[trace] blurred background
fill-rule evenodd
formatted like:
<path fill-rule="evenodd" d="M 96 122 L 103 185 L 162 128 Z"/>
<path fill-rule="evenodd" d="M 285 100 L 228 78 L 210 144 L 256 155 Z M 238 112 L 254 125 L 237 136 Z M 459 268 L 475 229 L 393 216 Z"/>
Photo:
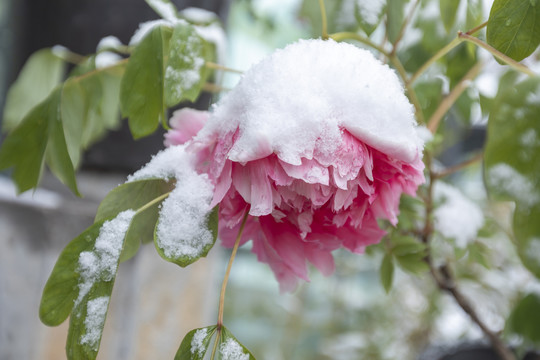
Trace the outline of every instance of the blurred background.
<path fill-rule="evenodd" d="M 260 360 L 327 359 L 496 359 L 479 330 L 451 298 L 441 292 L 422 269 L 396 270 L 392 289 L 387 294 L 380 282 L 379 269 L 383 254 L 376 247 L 361 257 L 341 250 L 336 252 L 336 273 L 327 278 L 312 270 L 311 282 L 300 286 L 294 294 L 280 294 L 277 283 L 268 266 L 258 263 L 248 244 L 241 249 L 233 267 L 226 298 L 225 324 Z M 77 198 L 55 179 L 45 174 L 40 189 L 17 197 L 7 173 L 0 174 L 0 360 L 63 359 L 67 327 L 47 328 L 38 321 L 38 307 L 42 289 L 62 248 L 91 223 L 100 200 L 129 174 L 147 162 L 162 146 L 162 132 L 138 141 L 133 141 L 124 122 L 123 126 L 89 149 L 78 178 L 84 199 Z M 213 324 L 217 315 L 218 293 L 229 253 L 217 245 L 208 257 L 185 269 L 164 262 L 148 244 L 135 258 L 121 265 L 98 359 L 172 359 L 185 333 L 194 328 Z M 510 228 L 511 203 L 490 203 L 485 193 L 481 165 L 475 165 L 449 179 L 461 190 L 443 188 L 438 191 L 440 199 L 453 198 L 452 225 L 458 228 L 470 225 L 470 217 L 479 212 L 489 214 L 478 222 L 471 238 L 452 238 L 440 228 L 434 239 L 434 258 L 453 264 L 464 293 L 473 300 L 479 314 L 492 329 L 503 332 L 506 318 L 522 292 L 540 290 L 539 284 L 520 264 L 505 230 Z M 33 1 L 1 0 L 0 5 L 0 107 L 10 85 L 31 53 L 41 48 L 61 45 L 80 55 L 93 53 L 99 40 L 108 35 L 116 35 L 125 45 L 141 22 L 158 18 L 144 1 L 123 0 Z M 320 37 L 321 32 L 319 3 L 315 0 L 275 0 L 185 1 L 175 0 L 178 9 L 195 6 L 216 12 L 223 22 L 227 36 L 227 50 L 224 65 L 243 71 L 270 52 L 300 38 Z M 441 150 L 438 157 L 441 167 L 459 163 L 483 146 L 486 118 L 479 105 L 480 99 L 494 97 L 501 66 L 490 60 L 486 73 L 495 75 L 480 76 L 443 123 L 444 140 L 436 139 Z M 407 30 L 410 34 L 397 55 L 412 69 L 427 58 L 429 45 L 438 49 L 455 37 L 457 29 L 466 30 L 466 1 L 462 1 L 456 22 L 449 30 L 442 26 L 437 1 L 422 1 Z M 362 0 L 326 0 L 330 32 L 358 30 L 357 11 Z M 422 84 L 433 97 L 426 97 L 422 107 L 428 109 L 436 104 L 447 91 L 453 79 L 437 76 Z M 505 331 L 505 339 L 524 355 L 533 346 L 518 336 Z M 453 53 L 444 67 L 467 66 L 467 54 Z M 206 94 L 194 105 L 203 110 L 218 98 Z M 232 88 L 240 76 L 228 73 L 220 81 L 223 86 Z M 492 3 L 484 0 L 478 19 L 486 20 Z M 383 20 L 374 31 L 372 38 L 383 41 Z M 365 0 L 365 7 L 383 7 L 382 2 Z M 474 56 L 487 57 L 473 49 Z M 426 39 L 425 28 L 433 29 Z"/>

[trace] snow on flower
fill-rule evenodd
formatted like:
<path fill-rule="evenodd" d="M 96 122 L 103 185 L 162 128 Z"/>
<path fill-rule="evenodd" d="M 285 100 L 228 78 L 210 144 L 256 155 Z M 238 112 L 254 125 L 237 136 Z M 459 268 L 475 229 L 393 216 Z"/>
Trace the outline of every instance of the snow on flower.
<path fill-rule="evenodd" d="M 207 174 L 215 186 L 212 205 L 219 204 L 219 235 L 225 247 L 232 247 L 245 211 L 250 211 L 241 242 L 253 241 L 252 251 L 273 270 L 283 291 L 295 289 L 298 278 L 308 280 L 308 260 L 327 276 L 335 270 L 332 251 L 342 247 L 356 253 L 362 253 L 367 245 L 377 243 L 385 233 L 376 221 L 383 218 L 396 225 L 400 195 L 404 192 L 413 196 L 424 179 L 422 157 L 423 142 L 417 135 L 412 108 L 394 71 L 374 58 L 371 53 L 349 44 L 318 40 L 299 41 L 274 53 L 246 72 L 239 84 L 212 109 L 204 126 L 188 145 L 188 150 L 197 153 L 198 170 Z M 189 126 L 191 114 L 187 112 L 175 114 L 171 125 L 176 129 L 167 136 L 167 144 L 184 143 L 179 133 L 192 135 L 199 122 Z"/>

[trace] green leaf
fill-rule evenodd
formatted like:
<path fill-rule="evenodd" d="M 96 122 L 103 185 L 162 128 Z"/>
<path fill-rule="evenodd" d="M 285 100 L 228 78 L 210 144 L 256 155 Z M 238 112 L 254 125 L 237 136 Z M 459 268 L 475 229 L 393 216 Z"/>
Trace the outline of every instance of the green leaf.
<path fill-rule="evenodd" d="M 159 219 L 154 235 L 154 243 L 159 254 L 166 260 L 174 263 L 182 267 L 185 267 L 193 263 L 202 257 L 206 257 L 211 248 L 213 247 L 217 238 L 218 228 L 218 205 L 207 215 L 206 224 L 208 229 L 212 235 L 212 242 L 207 244 L 195 255 L 167 255 L 165 250 L 161 245 L 162 241 L 158 236 Z M 200 243 L 204 240 L 200 239 L 185 238 L 179 233 L 178 243 L 185 243 L 187 244 Z"/>
<path fill-rule="evenodd" d="M 450 32 L 455 22 L 458 8 L 459 8 L 460 0 L 440 0 L 439 5 L 441 16 L 444 26 L 447 32 Z"/>
<path fill-rule="evenodd" d="M 531 293 L 522 298 L 515 307 L 510 315 L 506 325 L 509 331 L 524 337 L 529 340 L 535 343 L 540 343 L 540 295 L 533 293 Z"/>
<path fill-rule="evenodd" d="M 18 192 L 21 193 L 37 186 L 39 181 L 44 161 L 44 156 L 47 144 L 49 131 L 48 115 L 56 110 L 54 100 L 49 97 L 33 109 L 22 121 L 8 136 L 3 142 L 0 151 L 0 169 L 14 168 L 12 176 L 17 188 Z"/>
<path fill-rule="evenodd" d="M 487 42 L 496 49 L 507 55 L 518 62 L 533 53 L 540 43 L 540 5 L 537 0 L 495 0 L 492 6 L 487 27 Z"/>
<path fill-rule="evenodd" d="M 74 166 L 70 157 L 66 141 L 60 107 L 61 90 L 59 89 L 53 93 L 53 95 L 49 117 L 49 138 L 46 150 L 46 161 L 50 169 L 60 181 L 70 188 L 76 195 L 80 196 L 77 187 Z"/>
<path fill-rule="evenodd" d="M 229 330 L 223 326 L 222 331 L 219 348 L 218 352 L 222 355 L 222 359 L 236 359 L 241 357 L 243 358 L 247 355 L 249 355 L 249 360 L 256 360 L 252 353 L 243 345 L 239 342 Z M 228 355 L 228 357 L 224 356 Z"/>
<path fill-rule="evenodd" d="M 490 195 L 496 199 L 515 201 L 516 205 L 513 221 L 514 232 L 518 253 L 524 265 L 539 278 L 540 276 L 540 223 L 536 220 L 540 218 L 540 149 L 540 100 L 540 78 L 530 78 L 520 83 L 516 83 L 517 74 L 510 72 L 501 79 L 498 93 L 493 103 L 488 124 L 487 142 L 485 153 L 485 179 Z"/>
<path fill-rule="evenodd" d="M 168 0 L 145 0 L 148 5 L 159 15 L 164 19 L 171 21 L 178 19 L 178 10 L 172 2 Z"/>
<path fill-rule="evenodd" d="M 159 205 L 174 186 L 174 181 L 168 181 L 161 179 L 148 179 L 130 182 L 123 184 L 112 190 L 101 203 L 98 209 L 95 220 L 97 222 L 110 218 L 116 217 L 120 212 L 130 209 L 134 209 L 138 210 L 127 232 L 124 246 L 120 261 L 122 262 L 127 260 L 136 254 L 141 243 L 147 243 L 153 240 L 155 226 L 158 220 L 159 212 Z M 144 211 L 140 210 L 145 207 Z"/>
<path fill-rule="evenodd" d="M 388 294 L 392 286 L 394 271 L 394 265 L 392 260 L 392 256 L 390 254 L 386 254 L 383 258 L 380 269 L 380 280 L 383 287 Z"/>
<path fill-rule="evenodd" d="M 387 18 L 386 25 L 387 35 L 389 40 L 392 44 L 396 41 L 398 37 L 405 18 L 404 11 L 404 7 L 408 0 L 393 0 L 387 2 Z"/>
<path fill-rule="evenodd" d="M 429 267 L 425 261 L 425 252 L 420 252 L 416 253 L 410 253 L 398 256 L 395 257 L 400 267 L 404 270 L 413 274 L 421 274 L 429 271 Z"/>
<path fill-rule="evenodd" d="M 168 51 L 168 43 L 172 33 L 169 28 L 162 26 L 157 26 L 146 35 L 134 50 L 129 60 L 121 83 L 120 94 L 120 100 L 123 117 L 129 117 L 129 124 L 132 134 L 135 139 L 146 136 L 154 132 L 158 127 L 160 120 L 164 115 L 164 58 Z"/>
<path fill-rule="evenodd" d="M 414 88 L 416 93 L 422 109 L 426 118 L 430 118 L 435 111 L 442 100 L 442 96 L 443 82 L 441 78 L 430 77 L 430 78 L 423 79 L 416 84 Z"/>
<path fill-rule="evenodd" d="M 99 232 L 104 221 L 100 221 L 87 229 L 67 245 L 60 255 L 44 288 L 39 310 L 39 315 L 42 322 L 49 326 L 57 326 L 67 319 L 72 310 L 79 293 L 79 287 L 78 287 L 80 276 L 77 272 L 79 257 L 82 252 L 92 250 L 95 244 L 95 240 L 99 234 Z"/>
<path fill-rule="evenodd" d="M 2 128 L 4 132 L 12 131 L 29 113 L 34 107 L 46 99 L 55 87 L 60 83 L 65 71 L 65 64 L 63 60 L 58 57 L 49 49 L 42 49 L 33 54 L 27 61 L 17 79 L 10 89 L 7 94 L 2 123 Z"/>
<path fill-rule="evenodd" d="M 209 344 L 212 337 L 216 331 L 217 327 L 216 325 L 211 326 L 192 330 L 185 336 L 175 356 L 174 360 L 203 360 L 208 349 Z"/>
<path fill-rule="evenodd" d="M 477 263 L 483 266 L 484 268 L 489 269 L 491 268 L 489 257 L 490 257 L 490 249 L 486 245 L 479 241 L 475 241 L 468 246 L 469 258 L 472 262 Z"/>
<path fill-rule="evenodd" d="M 419 254 L 424 256 L 426 251 L 426 245 L 415 238 L 411 236 L 394 236 L 391 240 L 393 245 L 392 250 L 392 254 L 396 256 L 400 256 L 412 254 Z"/>
<path fill-rule="evenodd" d="M 213 52 L 212 46 L 202 39 L 197 33 L 194 27 L 186 23 L 180 23 L 174 28 L 170 43 L 170 49 L 165 74 L 165 104 L 170 107 L 176 105 L 182 101 L 187 100 L 194 102 L 198 97 L 206 80 L 210 73 L 208 68 L 204 66 L 207 58 L 211 60 Z"/>
<path fill-rule="evenodd" d="M 74 170 L 66 145 L 60 112 L 60 101 L 61 89 L 57 88 L 50 96 L 32 110 L 15 129 L 8 136 L 4 141 L 0 150 L 0 169 L 14 167 L 13 178 L 19 192 L 23 192 L 37 186 L 43 166 L 45 155 L 48 164 L 54 174 L 73 191 L 78 194 Z"/>

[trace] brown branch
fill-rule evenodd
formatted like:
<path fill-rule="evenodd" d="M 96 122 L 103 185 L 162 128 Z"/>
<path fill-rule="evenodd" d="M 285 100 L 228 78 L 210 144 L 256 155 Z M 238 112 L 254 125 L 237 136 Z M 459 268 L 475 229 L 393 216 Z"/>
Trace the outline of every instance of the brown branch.
<path fill-rule="evenodd" d="M 445 98 L 441 102 L 436 110 L 428 121 L 427 126 L 431 133 L 435 133 L 443 117 L 452 106 L 457 100 L 462 93 L 468 88 L 470 84 L 470 80 L 474 79 L 480 72 L 484 64 L 481 62 L 479 62 L 473 66 Z"/>
<path fill-rule="evenodd" d="M 431 274 L 437 285 L 440 289 L 449 293 L 463 310 L 471 319 L 475 323 L 479 326 L 482 331 L 489 339 L 492 345 L 495 350 L 503 360 L 516 360 L 515 356 L 505 345 L 500 338 L 497 333 L 488 328 L 486 324 L 481 320 L 470 302 L 459 290 L 456 285 L 455 281 L 447 264 L 443 265 L 436 270 L 430 260 L 428 262 Z"/>
<path fill-rule="evenodd" d="M 483 153 L 479 153 L 470 159 L 464 162 L 447 168 L 439 172 L 436 172 L 432 175 L 434 180 L 442 178 L 457 172 L 465 168 L 482 160 L 484 155 Z"/>
<path fill-rule="evenodd" d="M 459 291 L 454 278 L 447 264 L 442 265 L 437 269 L 433 264 L 430 251 L 430 242 L 433 231 L 432 214 L 434 208 L 433 203 L 433 184 L 437 177 L 431 169 L 431 158 L 430 154 L 426 154 L 425 159 L 426 166 L 429 170 L 429 178 L 427 194 L 425 201 L 426 210 L 425 215 L 425 223 L 421 240 L 427 247 L 427 254 L 424 260 L 429 267 L 432 276 L 439 289 L 446 292 L 454 298 L 457 303 L 471 319 L 482 331 L 490 341 L 493 347 L 502 360 L 516 360 L 515 356 L 504 344 L 498 334 L 490 329 L 480 318 L 469 300 Z"/>

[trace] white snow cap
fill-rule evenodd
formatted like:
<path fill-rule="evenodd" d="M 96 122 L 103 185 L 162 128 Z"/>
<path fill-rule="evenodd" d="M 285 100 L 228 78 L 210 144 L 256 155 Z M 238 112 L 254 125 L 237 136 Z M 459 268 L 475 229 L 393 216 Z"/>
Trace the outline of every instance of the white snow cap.
<path fill-rule="evenodd" d="M 314 149 L 330 154 L 339 146 L 343 128 L 368 145 L 397 159 L 409 162 L 414 160 L 423 149 L 423 142 L 416 133 L 413 110 L 394 71 L 374 58 L 370 52 L 346 43 L 317 39 L 299 41 L 275 52 L 247 71 L 238 86 L 216 105 L 206 127 L 199 133 L 198 138 L 203 139 L 210 134 L 221 134 L 225 136 L 236 129 L 240 129 L 239 135 L 229 154 L 231 160 L 241 162 L 255 160 L 253 153 L 260 158 L 275 152 L 283 161 L 296 165 L 301 164 L 301 157 L 312 158 Z"/>

